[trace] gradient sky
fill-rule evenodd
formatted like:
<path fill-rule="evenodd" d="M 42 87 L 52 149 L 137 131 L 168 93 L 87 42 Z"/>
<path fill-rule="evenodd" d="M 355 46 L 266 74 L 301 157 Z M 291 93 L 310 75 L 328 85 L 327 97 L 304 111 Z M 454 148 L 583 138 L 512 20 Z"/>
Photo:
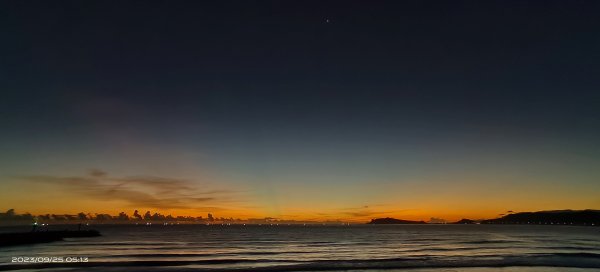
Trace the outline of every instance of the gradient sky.
<path fill-rule="evenodd" d="M 559 1 L 71 1 L 4 1 L 0 2 L 0 208 L 35 213 L 117 212 L 144 209 L 182 215 L 204 215 L 208 212 L 227 217 L 271 217 L 302 220 L 364 220 L 384 216 L 412 219 L 490 218 L 507 211 L 600 208 L 600 16 L 600 1 Z"/>

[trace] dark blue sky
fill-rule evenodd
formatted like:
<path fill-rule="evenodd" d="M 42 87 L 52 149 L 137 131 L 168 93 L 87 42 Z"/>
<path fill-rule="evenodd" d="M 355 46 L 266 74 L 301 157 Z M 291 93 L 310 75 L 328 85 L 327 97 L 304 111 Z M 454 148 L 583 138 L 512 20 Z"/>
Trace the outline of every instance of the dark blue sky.
<path fill-rule="evenodd" d="M 72 174 L 98 167 L 121 175 L 138 174 L 196 176 L 195 168 L 208 168 L 237 186 L 303 186 L 357 184 L 382 181 L 401 184 L 403 179 L 426 180 L 432 173 L 464 179 L 464 173 L 477 172 L 477 177 L 498 177 L 497 173 L 520 173 L 509 180 L 527 180 L 536 185 L 555 182 L 565 185 L 581 181 L 582 190 L 596 189 L 600 175 L 594 166 L 600 161 L 600 2 L 594 1 L 148 1 L 6 1 L 0 3 L 0 79 L 1 169 L 11 175 L 31 173 Z M 587 206 L 600 205 L 596 197 L 589 199 Z"/>

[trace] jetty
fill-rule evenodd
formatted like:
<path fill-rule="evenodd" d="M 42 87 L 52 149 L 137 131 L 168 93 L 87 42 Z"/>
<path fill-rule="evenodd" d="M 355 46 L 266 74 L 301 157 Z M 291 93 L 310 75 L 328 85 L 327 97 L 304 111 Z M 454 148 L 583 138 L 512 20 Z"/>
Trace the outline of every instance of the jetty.
<path fill-rule="evenodd" d="M 28 244 L 44 243 L 56 241 L 61 241 L 65 238 L 93 237 L 96 237 L 101 235 L 99 231 L 95 230 L 63 230 L 59 231 L 34 231 L 30 232 L 8 233 L 0 233 L 0 247 L 6 246 L 10 246 Z"/>

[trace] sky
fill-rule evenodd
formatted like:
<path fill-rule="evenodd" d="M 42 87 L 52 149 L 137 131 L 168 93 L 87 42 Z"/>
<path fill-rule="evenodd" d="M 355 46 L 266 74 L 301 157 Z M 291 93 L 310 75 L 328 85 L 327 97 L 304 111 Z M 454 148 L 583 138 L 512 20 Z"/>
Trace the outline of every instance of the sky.
<path fill-rule="evenodd" d="M 434 217 L 448 220 L 490 218 L 506 212 L 563 209 L 600 209 L 600 16 L 600 1 L 586 1 L 2 1 L 0 9 L 0 209 L 35 213 L 76 213 L 81 211 L 115 214 L 136 209 L 195 216 L 211 213 L 221 217 L 364 221 L 378 217 L 424 220 Z"/>

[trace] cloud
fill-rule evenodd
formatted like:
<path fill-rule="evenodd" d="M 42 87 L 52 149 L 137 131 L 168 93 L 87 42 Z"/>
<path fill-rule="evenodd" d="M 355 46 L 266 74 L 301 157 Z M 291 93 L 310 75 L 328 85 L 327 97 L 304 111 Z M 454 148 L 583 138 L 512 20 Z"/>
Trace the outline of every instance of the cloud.
<path fill-rule="evenodd" d="M 360 210 L 356 211 L 347 211 L 342 214 L 347 215 L 353 217 L 370 217 L 379 215 L 393 213 L 391 212 L 374 211 L 366 210 Z"/>
<path fill-rule="evenodd" d="M 437 224 L 444 224 L 448 222 L 447 220 L 441 218 L 431 217 L 429 221 L 428 222 L 428 223 Z"/>
<path fill-rule="evenodd" d="M 88 172 L 90 176 L 97 177 L 104 177 L 108 174 L 107 173 L 101 170 L 97 169 L 90 169 Z"/>
<path fill-rule="evenodd" d="M 150 176 L 112 177 L 102 170 L 91 169 L 86 176 L 51 176 L 47 175 L 21 176 L 20 179 L 30 182 L 51 184 L 81 196 L 103 201 L 122 201 L 133 207 L 167 209 L 180 209 L 203 208 L 207 205 L 229 200 L 233 191 L 221 190 L 213 190 L 203 191 L 198 189 L 196 184 L 190 181 L 182 179 Z"/>
<path fill-rule="evenodd" d="M 384 205 L 373 205 L 369 206 L 367 205 L 363 205 L 365 206 L 355 207 L 351 207 L 342 209 L 341 214 L 353 217 L 369 217 L 382 215 L 392 213 L 392 211 L 387 211 L 375 210 L 371 207 L 375 207 L 382 206 Z"/>

